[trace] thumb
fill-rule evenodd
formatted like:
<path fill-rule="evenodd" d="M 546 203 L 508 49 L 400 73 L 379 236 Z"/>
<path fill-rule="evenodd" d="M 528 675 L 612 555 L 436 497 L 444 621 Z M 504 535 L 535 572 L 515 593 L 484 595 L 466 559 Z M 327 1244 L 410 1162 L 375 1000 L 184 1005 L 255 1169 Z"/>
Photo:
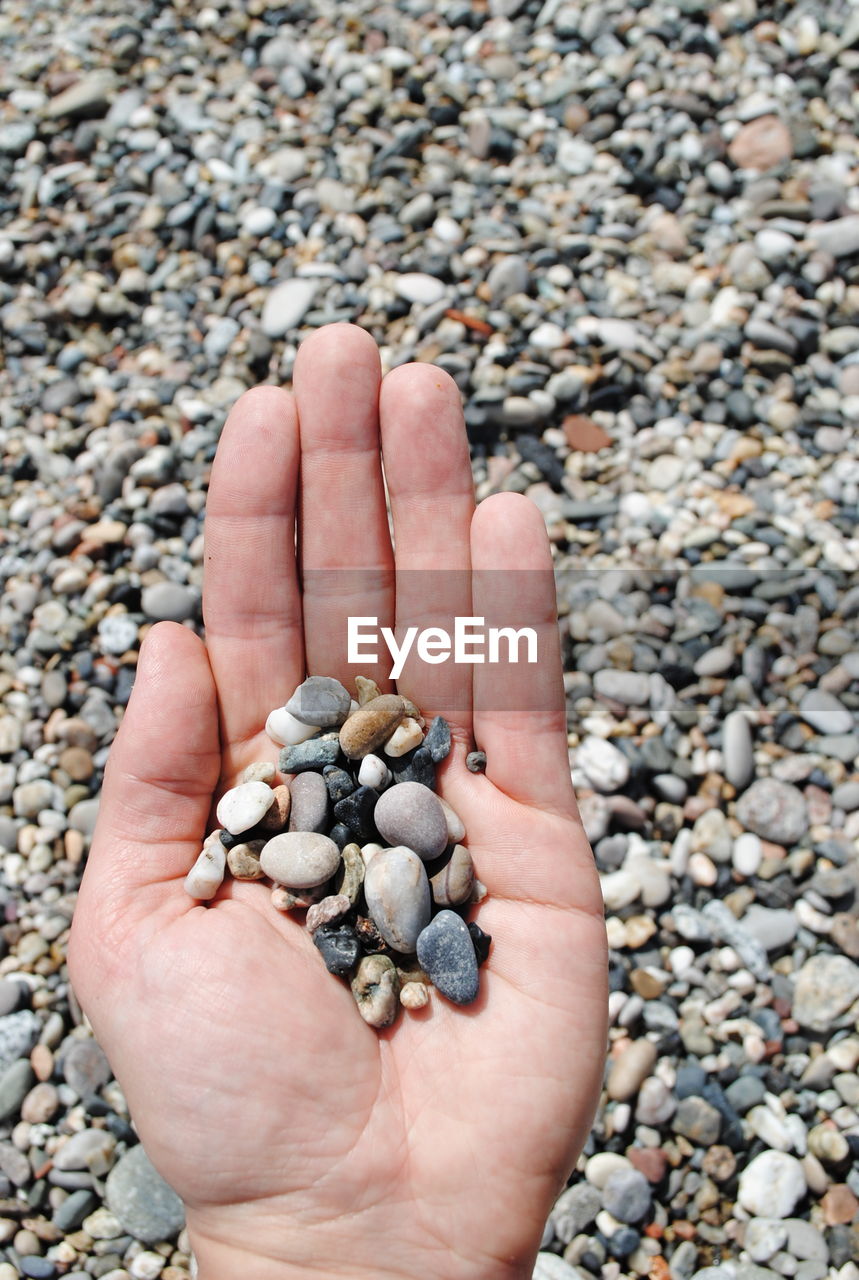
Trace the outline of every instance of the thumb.
<path fill-rule="evenodd" d="M 149 631 L 141 649 L 133 691 L 124 718 L 110 752 L 102 791 L 100 809 L 75 914 L 90 918 L 85 930 L 89 936 L 103 935 L 107 917 L 130 910 L 149 886 L 162 889 L 188 872 L 200 847 L 219 774 L 220 760 L 216 690 L 205 648 L 196 634 L 174 623 L 160 623 Z M 152 894 L 144 894 L 149 908 L 153 907 Z"/>

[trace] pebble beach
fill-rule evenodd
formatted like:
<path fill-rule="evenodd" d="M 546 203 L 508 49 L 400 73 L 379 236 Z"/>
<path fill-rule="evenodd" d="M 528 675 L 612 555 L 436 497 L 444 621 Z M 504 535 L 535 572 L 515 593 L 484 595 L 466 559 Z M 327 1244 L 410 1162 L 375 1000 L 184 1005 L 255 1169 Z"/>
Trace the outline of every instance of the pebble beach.
<path fill-rule="evenodd" d="M 332 320 L 358 323 L 378 341 L 385 370 L 415 359 L 444 368 L 461 388 L 478 500 L 505 489 L 528 494 L 543 514 L 555 557 L 572 775 L 601 876 L 610 949 L 610 1040 L 603 1095 L 588 1145 L 546 1224 L 533 1280 L 859 1280 L 859 157 L 859 7 L 844 0 L 793 3 L 536 0 L 158 2 L 3 0 L 0 28 L 0 1280 L 189 1280 L 194 1271 L 181 1202 L 148 1163 L 119 1086 L 69 987 L 65 949 L 109 748 L 131 692 L 140 641 L 155 620 L 200 627 L 204 511 L 211 463 L 224 418 L 240 393 L 262 381 L 288 385 L 300 338 Z"/>

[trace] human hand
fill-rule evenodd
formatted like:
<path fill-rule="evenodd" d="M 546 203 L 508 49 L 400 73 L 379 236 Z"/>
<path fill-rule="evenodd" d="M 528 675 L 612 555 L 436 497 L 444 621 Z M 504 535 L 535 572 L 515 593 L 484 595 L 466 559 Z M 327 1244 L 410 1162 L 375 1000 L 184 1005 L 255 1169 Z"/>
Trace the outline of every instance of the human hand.
<path fill-rule="evenodd" d="M 550 549 L 539 512 L 520 494 L 492 495 L 476 509 L 458 388 L 440 369 L 420 363 L 399 367 L 381 382 L 377 347 L 363 330 L 336 324 L 306 340 L 296 360 L 293 395 L 269 386 L 249 391 L 234 406 L 219 445 L 207 505 L 204 604 L 207 643 L 175 623 L 154 625 L 142 646 L 136 684 L 107 767 L 100 816 L 76 910 L 69 951 L 72 983 L 128 1099 L 133 1119 L 153 1163 L 184 1199 L 200 1280 L 290 1280 L 294 1276 L 522 1280 L 531 1270 L 546 1216 L 586 1137 L 601 1082 L 606 1033 L 605 931 L 598 882 L 571 789 Z M 429 1010 L 379 1033 L 360 1020 L 348 986 L 329 975 L 302 923 L 275 911 L 263 884 L 229 880 L 209 906 L 193 903 L 182 886 L 209 827 L 213 796 L 234 783 L 248 762 L 277 757 L 263 730 L 267 713 L 286 699 L 307 673 L 344 676 L 346 613 L 373 615 L 389 626 L 421 625 L 425 602 L 409 589 L 408 570 L 451 569 L 450 583 L 468 582 L 469 570 L 527 570 L 522 611 L 540 636 L 541 664 L 520 667 L 517 710 L 499 710 L 487 667 L 407 671 L 398 686 L 429 716 L 443 713 L 451 723 L 454 747 L 439 771 L 439 790 L 463 819 L 478 875 L 489 891 L 474 916 L 494 940 L 476 1004 L 461 1009 L 434 995 Z M 379 588 L 371 599 L 333 598 L 317 570 L 372 569 Z M 487 754 L 486 775 L 469 774 L 463 761 L 474 740 Z M 448 613 L 482 613 L 477 572 L 474 601 L 445 600 Z M 397 553 L 392 551 L 380 462 L 381 443 Z M 394 566 L 404 585 L 394 600 Z"/>

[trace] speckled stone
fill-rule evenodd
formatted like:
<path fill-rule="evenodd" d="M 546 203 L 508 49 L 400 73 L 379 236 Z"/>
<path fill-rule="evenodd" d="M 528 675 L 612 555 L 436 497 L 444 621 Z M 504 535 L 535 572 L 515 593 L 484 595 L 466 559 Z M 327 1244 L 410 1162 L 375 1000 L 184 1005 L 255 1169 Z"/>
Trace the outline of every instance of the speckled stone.
<path fill-rule="evenodd" d="M 805 799 L 797 787 L 773 778 L 762 778 L 753 783 L 737 802 L 736 809 L 737 818 L 746 830 L 753 832 L 762 838 L 789 847 L 801 839 L 808 827 L 808 818 Z"/>
<path fill-rule="evenodd" d="M 477 997 L 479 989 L 478 966 L 473 944 L 467 926 L 460 916 L 449 910 L 441 910 L 420 934 L 417 940 L 417 960 L 440 993 L 455 1004 L 462 1005 L 473 1002 Z"/>
<path fill-rule="evenodd" d="M 326 765 L 335 763 L 340 753 L 340 744 L 337 736 L 333 734 L 316 738 L 294 745 L 284 747 L 279 756 L 279 771 L 284 774 L 294 774 L 307 770 L 320 770 Z"/>
<path fill-rule="evenodd" d="M 451 736 L 449 723 L 441 716 L 436 716 L 429 725 L 422 744 L 429 750 L 433 763 L 438 764 L 449 755 L 451 744 Z"/>

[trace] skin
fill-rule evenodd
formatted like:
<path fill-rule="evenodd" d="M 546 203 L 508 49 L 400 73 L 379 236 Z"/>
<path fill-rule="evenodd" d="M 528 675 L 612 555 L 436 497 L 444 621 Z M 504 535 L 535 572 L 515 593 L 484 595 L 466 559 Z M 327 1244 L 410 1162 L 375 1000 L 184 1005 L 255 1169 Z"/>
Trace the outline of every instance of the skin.
<path fill-rule="evenodd" d="M 591 1123 L 602 1076 L 606 1036 L 606 943 L 598 881 L 571 788 L 550 548 L 541 515 L 521 494 L 494 494 L 476 508 L 459 392 L 452 380 L 430 364 L 403 365 L 381 379 L 377 345 L 359 328 L 336 324 L 317 331 L 298 351 L 292 393 L 265 385 L 244 394 L 229 415 L 214 464 L 206 516 L 204 611 L 207 642 L 175 623 L 152 626 L 142 646 L 136 684 L 107 767 L 101 810 L 72 928 L 68 962 L 74 988 L 125 1092 L 136 1127 L 154 1164 L 184 1199 L 200 1280 L 250 1275 L 259 1280 L 300 1276 L 520 1280 L 530 1275 L 546 1217 L 573 1166 Z M 250 761 L 278 757 L 262 730 L 268 710 L 283 703 L 307 672 L 347 677 L 345 614 L 371 615 L 390 626 L 428 625 L 427 572 L 436 571 L 433 609 L 491 617 L 508 583 L 522 616 L 539 632 L 541 662 L 511 667 L 501 700 L 496 674 L 484 666 L 408 664 L 397 688 L 429 715 L 444 713 L 452 724 L 454 749 L 438 771 L 440 792 L 460 815 L 487 899 L 469 913 L 495 939 L 475 1004 L 457 1009 L 438 996 L 381 1034 L 362 1023 L 347 984 L 327 974 L 301 920 L 275 912 L 264 884 L 228 881 L 209 905 L 193 903 L 182 884 L 211 825 L 212 803 Z M 475 743 L 488 755 L 485 775 L 469 773 L 463 761 Z M 347 573 L 332 594 L 334 571 L 374 568 L 368 576 Z M 385 668 L 366 666 L 386 690 Z M 392 518 L 386 515 L 381 453 Z"/>

